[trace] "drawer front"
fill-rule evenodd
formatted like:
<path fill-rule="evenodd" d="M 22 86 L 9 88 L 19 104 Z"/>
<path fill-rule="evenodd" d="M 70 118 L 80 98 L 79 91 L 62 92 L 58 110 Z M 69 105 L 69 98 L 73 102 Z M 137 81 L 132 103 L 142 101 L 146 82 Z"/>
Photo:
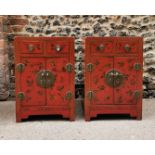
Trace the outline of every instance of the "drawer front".
<path fill-rule="evenodd" d="M 119 41 L 119 39 L 116 44 L 115 52 L 120 53 L 129 53 L 127 54 L 133 53 L 137 53 L 138 51 L 138 46 L 137 42 L 133 40 L 134 41 L 130 40 L 123 40 Z"/>
<path fill-rule="evenodd" d="M 47 54 L 51 55 L 55 54 L 53 55 L 58 55 L 65 54 L 69 53 L 69 42 L 63 41 L 50 41 L 52 42 L 47 42 L 46 51 Z"/>
<path fill-rule="evenodd" d="M 41 41 L 22 41 L 20 45 L 20 52 L 24 54 L 41 54 L 43 51 L 43 45 Z"/>
<path fill-rule="evenodd" d="M 106 53 L 107 54 L 112 52 L 113 50 L 114 44 L 113 40 L 106 40 L 108 41 L 104 40 L 106 41 L 98 41 L 94 42 L 96 41 L 92 42 L 91 43 L 91 53 L 94 54 L 105 54 Z"/>

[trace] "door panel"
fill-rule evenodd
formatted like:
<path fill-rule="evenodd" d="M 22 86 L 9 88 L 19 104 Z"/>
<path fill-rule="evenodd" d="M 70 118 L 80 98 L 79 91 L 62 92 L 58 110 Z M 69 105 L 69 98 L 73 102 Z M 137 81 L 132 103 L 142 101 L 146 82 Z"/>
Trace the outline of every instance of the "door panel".
<path fill-rule="evenodd" d="M 38 86 L 37 81 L 37 73 L 41 70 L 45 69 L 45 62 L 43 58 L 21 58 L 21 62 L 25 65 L 24 71 L 18 74 L 22 75 L 20 77 L 20 86 L 21 86 L 20 90 L 25 94 L 25 98 L 22 102 L 23 107 L 24 106 L 41 105 L 45 105 L 45 89 L 41 87 Z M 18 80 L 17 82 L 19 82 Z"/>
<path fill-rule="evenodd" d="M 118 71 L 123 75 L 123 79 L 120 81 L 122 82 L 121 85 L 114 89 L 114 103 L 117 104 L 136 104 L 135 94 L 136 88 L 137 90 L 138 70 L 137 72 L 134 68 L 134 66 L 137 62 L 137 58 L 135 57 L 115 57 L 114 60 L 114 69 Z"/>
<path fill-rule="evenodd" d="M 92 64 L 94 65 L 93 67 L 93 71 L 89 74 L 91 74 L 90 83 L 91 83 L 90 87 L 92 87 L 89 89 L 93 91 L 93 101 L 92 99 L 93 104 L 113 104 L 113 88 L 107 85 L 106 81 L 105 76 L 107 72 L 113 69 L 113 58 L 111 57 L 95 57 L 94 59 L 93 57 Z"/>
<path fill-rule="evenodd" d="M 47 60 L 46 67 L 48 71 L 52 72 L 55 77 L 55 80 L 53 86 L 50 88 L 46 89 L 47 95 L 47 105 L 57 106 L 69 104 L 69 101 L 65 98 L 66 94 L 70 89 L 70 83 L 71 85 L 73 81 L 71 81 L 70 77 L 70 73 L 67 72 L 65 68 L 67 63 L 68 63 L 68 58 L 62 58 L 58 57 L 60 58 L 49 59 Z"/>

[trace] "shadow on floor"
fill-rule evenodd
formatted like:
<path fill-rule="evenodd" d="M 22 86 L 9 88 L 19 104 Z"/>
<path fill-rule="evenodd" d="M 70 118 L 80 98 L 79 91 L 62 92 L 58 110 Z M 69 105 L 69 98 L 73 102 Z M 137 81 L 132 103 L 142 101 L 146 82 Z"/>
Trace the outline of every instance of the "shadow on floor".
<path fill-rule="evenodd" d="M 95 121 L 102 120 L 132 120 L 136 118 L 131 118 L 130 115 L 126 114 L 100 114 L 95 118 L 90 119 L 93 120 L 97 120 Z"/>
<path fill-rule="evenodd" d="M 38 121 L 62 121 L 66 120 L 69 121 L 69 119 L 64 118 L 60 115 L 37 115 L 35 116 L 29 116 L 29 118 L 27 119 L 23 119 L 22 122 Z"/>

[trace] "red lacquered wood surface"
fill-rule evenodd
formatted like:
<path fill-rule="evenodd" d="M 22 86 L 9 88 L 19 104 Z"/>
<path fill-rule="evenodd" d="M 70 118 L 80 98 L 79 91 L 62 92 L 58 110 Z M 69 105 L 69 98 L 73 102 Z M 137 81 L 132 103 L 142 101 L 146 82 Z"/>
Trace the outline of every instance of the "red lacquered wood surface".
<path fill-rule="evenodd" d="M 31 115 L 57 115 L 55 114 L 61 115 L 65 118 L 68 118 L 73 121 L 75 118 L 75 103 L 74 99 L 75 93 L 74 95 L 75 90 L 74 85 L 74 39 L 70 37 L 16 37 L 14 42 L 15 48 L 16 77 L 16 121 L 19 122 L 23 119 L 27 118 Z M 52 74 L 55 78 L 53 83 L 49 88 L 45 88 L 37 84 L 38 74 L 42 71 L 47 71 Z M 17 68 L 18 64 L 24 64 L 24 70 L 20 73 Z M 66 69 L 66 64 L 72 64 L 72 69 L 69 73 Z M 18 96 L 20 92 L 24 93 L 24 99 L 20 100 Z M 69 98 L 66 97 L 68 92 L 71 92 L 71 97 Z M 57 46 L 59 46 L 57 51 Z"/>
<path fill-rule="evenodd" d="M 143 38 L 139 37 L 88 37 L 85 41 L 86 48 L 85 51 L 85 101 L 84 105 L 85 109 L 85 120 L 88 121 L 92 118 L 97 116 L 99 114 L 128 114 L 132 117 L 139 119 L 143 118 L 142 117 L 142 84 L 143 62 Z M 115 85 L 117 86 L 111 85 L 106 81 L 106 76 L 110 71 L 114 73 L 115 70 L 117 74 L 115 75 L 112 74 L 114 81 L 121 84 Z M 93 64 L 92 71 L 88 69 L 88 64 Z M 88 94 L 88 92 L 92 92 L 91 100 Z M 137 63 L 141 68 L 135 68 Z M 124 77 L 120 80 L 118 76 Z M 120 75 L 116 76 L 118 74 Z"/>

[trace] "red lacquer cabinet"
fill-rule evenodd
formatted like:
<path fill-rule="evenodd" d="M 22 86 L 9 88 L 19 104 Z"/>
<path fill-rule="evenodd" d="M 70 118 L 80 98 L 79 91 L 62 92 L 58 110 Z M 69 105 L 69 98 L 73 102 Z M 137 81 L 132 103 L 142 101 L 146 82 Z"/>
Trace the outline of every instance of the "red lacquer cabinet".
<path fill-rule="evenodd" d="M 143 57 L 143 39 L 140 37 L 88 37 L 85 41 L 86 46 L 85 55 L 85 101 L 84 105 L 85 109 L 85 120 L 89 121 L 91 118 L 95 117 L 99 114 L 128 114 L 132 117 L 139 119 L 143 118 L 142 117 L 142 89 Z"/>
<path fill-rule="evenodd" d="M 75 90 L 74 85 L 74 39 L 70 37 L 15 37 L 15 60 L 16 66 L 15 70 L 16 74 L 16 121 L 19 122 L 23 119 L 27 118 L 31 115 L 49 115 L 56 114 L 61 115 L 65 118 L 69 118 L 70 120 L 74 120 L 75 116 L 75 111 L 74 94 Z"/>

